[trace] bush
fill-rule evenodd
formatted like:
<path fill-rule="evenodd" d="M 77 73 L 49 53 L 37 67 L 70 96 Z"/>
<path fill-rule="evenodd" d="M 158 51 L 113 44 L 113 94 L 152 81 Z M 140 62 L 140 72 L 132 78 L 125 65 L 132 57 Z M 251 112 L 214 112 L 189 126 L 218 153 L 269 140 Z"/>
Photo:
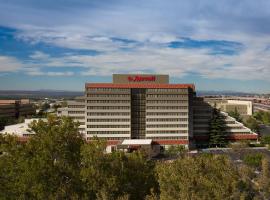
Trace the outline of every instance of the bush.
<path fill-rule="evenodd" d="M 263 157 L 263 154 L 259 153 L 255 153 L 257 154 L 249 154 L 245 155 L 243 160 L 245 164 L 252 167 L 256 167 L 256 168 L 261 166 L 261 161 Z"/>

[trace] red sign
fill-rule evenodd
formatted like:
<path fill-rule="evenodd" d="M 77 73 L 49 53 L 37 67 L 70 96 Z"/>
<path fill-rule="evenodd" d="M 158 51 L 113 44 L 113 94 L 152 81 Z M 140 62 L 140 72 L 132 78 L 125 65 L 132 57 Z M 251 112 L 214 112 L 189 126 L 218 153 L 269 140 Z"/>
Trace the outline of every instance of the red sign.
<path fill-rule="evenodd" d="M 154 76 L 129 76 L 128 79 L 130 82 L 136 82 L 151 81 L 155 81 L 156 79 L 156 77 Z"/>

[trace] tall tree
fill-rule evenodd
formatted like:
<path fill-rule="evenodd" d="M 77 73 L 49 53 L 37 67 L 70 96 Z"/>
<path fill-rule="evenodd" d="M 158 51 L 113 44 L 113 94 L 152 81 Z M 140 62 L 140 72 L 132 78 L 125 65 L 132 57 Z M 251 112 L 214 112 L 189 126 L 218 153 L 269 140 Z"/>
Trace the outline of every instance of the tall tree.
<path fill-rule="evenodd" d="M 223 147 L 227 145 L 226 134 L 226 125 L 224 117 L 220 112 L 218 109 L 214 108 L 213 110 L 212 117 L 210 121 L 209 132 L 209 145 L 213 147 L 213 146 L 218 147 L 216 146 Z"/>

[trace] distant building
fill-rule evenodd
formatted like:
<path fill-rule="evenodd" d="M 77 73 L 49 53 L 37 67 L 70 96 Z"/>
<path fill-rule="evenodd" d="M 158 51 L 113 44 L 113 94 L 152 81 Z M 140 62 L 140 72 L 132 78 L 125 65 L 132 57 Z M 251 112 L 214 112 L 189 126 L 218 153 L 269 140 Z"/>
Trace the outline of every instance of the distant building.
<path fill-rule="evenodd" d="M 209 103 L 212 107 L 215 107 L 221 110 L 222 111 L 229 113 L 230 112 L 234 112 L 236 109 L 238 113 L 243 116 L 251 116 L 253 113 L 253 106 L 252 101 L 234 100 L 219 99 L 209 98 L 205 98 L 204 100 Z"/>
<path fill-rule="evenodd" d="M 17 118 L 21 116 L 29 116 L 35 114 L 35 110 L 33 106 L 34 105 L 30 103 L 29 99 L 23 99 L 19 100 L 0 100 L 0 118 L 3 117 L 7 118 L 9 117 L 13 118 Z"/>
<path fill-rule="evenodd" d="M 81 133 L 85 134 L 86 128 L 85 116 L 86 112 L 85 99 L 85 97 L 78 97 L 73 101 L 67 101 L 67 107 L 57 109 L 57 115 L 60 116 L 69 116 L 80 123 L 79 129 Z"/>

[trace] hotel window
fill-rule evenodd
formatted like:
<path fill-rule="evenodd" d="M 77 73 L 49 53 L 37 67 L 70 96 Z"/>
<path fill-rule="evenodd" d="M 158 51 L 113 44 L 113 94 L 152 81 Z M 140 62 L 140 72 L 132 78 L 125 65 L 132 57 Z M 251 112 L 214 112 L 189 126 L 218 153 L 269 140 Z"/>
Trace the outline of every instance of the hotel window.
<path fill-rule="evenodd" d="M 172 140 L 179 139 L 186 140 L 189 138 L 185 136 L 178 136 L 172 137 L 174 136 L 168 137 L 152 137 L 150 136 L 145 138 L 150 139 L 165 140 Z"/>
<path fill-rule="evenodd" d="M 85 106 L 83 105 L 68 105 L 68 108 L 85 108 Z"/>
<path fill-rule="evenodd" d="M 84 111 L 68 111 L 68 114 L 84 114 L 86 112 Z"/>
<path fill-rule="evenodd" d="M 128 94 L 87 94 L 87 97 L 103 97 L 104 98 L 115 97 L 119 98 L 120 97 L 130 97 L 130 95 Z"/>
<path fill-rule="evenodd" d="M 87 103 L 130 103 L 130 101 L 128 100 L 87 100 Z"/>
<path fill-rule="evenodd" d="M 148 130 L 146 134 L 186 134 L 187 132 L 187 130 L 162 130 L 150 131 Z"/>
<path fill-rule="evenodd" d="M 87 122 L 128 122 L 131 120 L 129 119 L 123 118 L 125 119 L 87 119 Z"/>
<path fill-rule="evenodd" d="M 96 110 L 94 109 L 100 110 L 104 110 L 105 109 L 109 110 L 120 109 L 130 109 L 130 107 L 128 106 L 87 106 L 87 109 L 91 109 Z"/>
<path fill-rule="evenodd" d="M 131 126 L 127 125 L 87 125 L 87 128 L 128 128 Z"/>
<path fill-rule="evenodd" d="M 150 128 L 172 128 L 183 127 L 187 127 L 187 124 L 147 124 L 147 126 L 145 127 Z"/>
<path fill-rule="evenodd" d="M 147 122 L 170 122 L 179 121 L 186 122 L 189 120 L 186 118 L 149 118 L 148 117 Z"/>
<path fill-rule="evenodd" d="M 95 112 L 91 113 L 93 112 L 88 112 L 87 115 L 90 116 L 128 116 L 131 114 L 128 112 L 116 112 L 112 113 L 110 112 L 98 113 Z"/>
<path fill-rule="evenodd" d="M 166 112 L 147 112 L 147 115 L 152 116 L 186 116 L 189 114 L 186 112 L 168 112 L 170 113 Z"/>
<path fill-rule="evenodd" d="M 164 110 L 171 109 L 175 110 L 180 109 L 186 109 L 189 107 L 185 106 L 147 106 L 147 109 L 153 109 Z"/>
<path fill-rule="evenodd" d="M 97 135 L 100 134 L 130 134 L 130 132 L 128 131 L 116 131 L 118 132 L 112 131 L 87 131 L 87 134 Z"/>

